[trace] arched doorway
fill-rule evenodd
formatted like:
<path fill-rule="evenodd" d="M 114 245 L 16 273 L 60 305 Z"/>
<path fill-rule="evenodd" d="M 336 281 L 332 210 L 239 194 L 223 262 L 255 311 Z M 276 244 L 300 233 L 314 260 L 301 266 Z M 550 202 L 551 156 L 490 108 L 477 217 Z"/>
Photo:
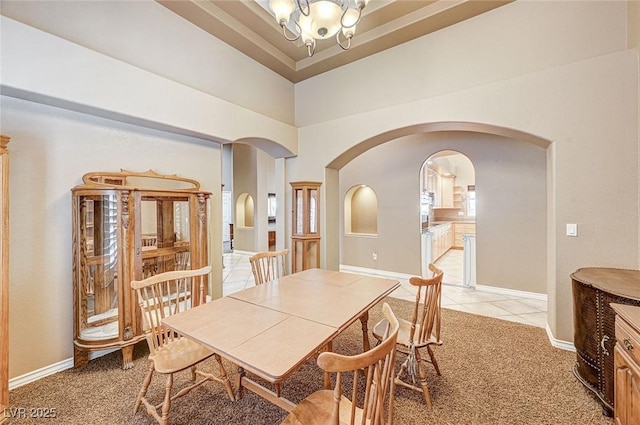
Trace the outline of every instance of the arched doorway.
<path fill-rule="evenodd" d="M 483 188 L 482 201 L 476 205 L 478 217 L 482 218 L 483 223 L 478 223 L 478 241 L 482 241 L 483 247 L 477 247 L 482 257 L 477 259 L 479 284 L 509 291 L 522 291 L 534 294 L 546 294 L 548 276 L 554 273 L 547 261 L 547 252 L 553 249 L 554 240 L 547 240 L 548 229 L 553 227 L 552 205 L 547 204 L 554 199 L 548 197 L 547 164 L 553 161 L 553 152 L 549 152 L 550 142 L 532 135 L 505 128 L 475 123 L 446 122 L 418 125 L 394 130 L 373 137 L 353 146 L 330 162 L 325 169 L 325 191 L 327 202 L 323 252 L 326 262 L 323 266 L 334 269 L 347 265 L 356 268 L 377 270 L 399 274 L 420 274 L 420 237 L 416 229 L 420 227 L 419 200 L 416 194 L 420 189 L 416 171 L 431 154 L 447 149 L 462 152 L 474 162 L 478 186 Z M 340 213 L 337 209 L 346 189 L 358 183 L 369 184 L 379 196 L 378 236 L 348 241 L 340 227 Z M 354 178 L 370 171 L 371 181 Z M 412 193 L 405 199 L 401 197 L 406 188 Z M 399 155 L 404 155 L 402 161 L 395 160 Z M 373 265 L 373 252 L 377 261 Z"/>
<path fill-rule="evenodd" d="M 444 283 L 461 286 L 471 287 L 475 286 L 475 258 L 476 213 L 475 170 L 472 161 L 465 155 L 455 150 L 442 150 L 431 155 L 424 162 L 420 170 L 420 220 L 422 271 L 423 276 L 427 276 L 429 263 L 433 262 L 444 271 Z"/>

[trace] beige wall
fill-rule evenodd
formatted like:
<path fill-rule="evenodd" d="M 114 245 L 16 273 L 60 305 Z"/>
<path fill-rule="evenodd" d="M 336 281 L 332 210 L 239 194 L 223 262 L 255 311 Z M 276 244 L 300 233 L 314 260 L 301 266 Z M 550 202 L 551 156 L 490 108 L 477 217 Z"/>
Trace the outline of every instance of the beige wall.
<path fill-rule="evenodd" d="M 521 141 L 476 133 L 458 132 L 441 132 L 407 137 L 390 141 L 364 153 L 340 170 L 340 195 L 342 199 L 349 188 L 357 184 L 368 184 L 374 189 L 378 198 L 378 235 L 374 237 L 367 236 L 343 235 L 341 250 L 342 264 L 394 272 L 420 275 L 421 269 L 419 200 L 421 167 L 425 160 L 433 154 L 444 149 L 453 149 L 469 157 L 476 169 L 476 187 L 478 199 L 477 232 L 477 284 L 530 292 L 546 293 L 546 149 Z M 377 260 L 373 260 L 372 252 L 377 252 Z"/>
<path fill-rule="evenodd" d="M 2 15 L 34 27 L 139 68 L 272 118 L 289 124 L 293 124 L 293 84 L 259 64 L 197 27 L 185 24 L 183 19 L 153 0 L 119 1 L 66 1 L 32 0 L 28 1 L 2 0 Z"/>
<path fill-rule="evenodd" d="M 268 230 L 267 201 L 269 192 L 276 192 L 277 184 L 276 180 L 281 181 L 282 173 L 275 173 L 275 159 L 263 151 L 249 145 L 238 143 L 233 145 L 233 193 L 234 203 L 242 193 L 248 193 L 253 198 L 254 206 L 252 221 L 252 227 L 244 227 L 236 222 L 234 228 L 234 249 L 247 252 L 268 251 Z M 279 211 L 281 216 L 283 211 Z"/>
<path fill-rule="evenodd" d="M 543 144 L 549 142 L 547 201 L 547 291 L 549 299 L 549 328 L 555 338 L 571 342 L 573 338 L 570 274 L 579 267 L 596 266 L 638 268 L 638 50 L 626 50 L 627 5 L 623 2 L 515 2 L 469 21 L 296 85 L 296 120 L 300 123 L 298 157 L 287 161 L 288 180 L 313 179 L 324 176 L 335 176 L 323 169 L 328 166 L 340 168 L 353 154 L 399 136 L 422 132 L 426 128 L 461 129 L 458 125 L 440 124 L 452 122 L 505 134 L 513 130 L 521 132 L 521 139 Z M 328 235 L 339 230 L 339 220 L 332 226 L 332 218 L 323 228 L 323 266 L 336 268 L 339 262 L 333 253 L 339 250 L 339 242 Z M 325 198 L 340 199 L 337 185 L 327 184 L 323 187 Z M 579 236 L 571 238 L 564 235 L 566 223 L 578 223 Z M 495 257 L 493 261 L 479 267 L 499 269 L 504 265 Z M 330 98 L 333 108 L 316 108 Z M 322 211 L 333 218 L 333 211 Z"/>
<path fill-rule="evenodd" d="M 62 361 L 72 356 L 73 329 L 71 223 L 71 188 L 82 183 L 81 176 L 90 171 L 117 171 L 121 168 L 136 171 L 154 170 L 160 173 L 175 174 L 200 181 L 203 189 L 212 192 L 209 228 L 212 240 L 221 240 L 219 209 L 214 208 L 220 198 L 220 170 L 221 150 L 218 146 L 195 139 L 137 127 L 9 97 L 1 96 L 2 130 L 12 136 L 11 154 L 10 299 L 10 377 L 15 377 Z M 209 261 L 220 271 L 221 247 L 212 243 Z"/>

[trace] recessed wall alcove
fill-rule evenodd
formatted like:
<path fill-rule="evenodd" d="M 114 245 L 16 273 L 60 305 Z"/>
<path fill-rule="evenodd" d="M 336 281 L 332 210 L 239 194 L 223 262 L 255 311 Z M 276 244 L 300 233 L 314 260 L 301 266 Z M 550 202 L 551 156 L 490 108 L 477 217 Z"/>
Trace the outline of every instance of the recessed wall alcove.
<path fill-rule="evenodd" d="M 239 227 L 243 227 L 250 228 L 254 227 L 254 202 L 253 198 L 250 194 L 246 193 L 241 193 L 238 197 L 236 203 L 236 222 Z"/>
<path fill-rule="evenodd" d="M 375 191 L 367 185 L 362 184 L 355 186 L 348 190 L 344 198 L 344 228 L 346 234 L 375 236 L 377 232 L 378 203 Z"/>

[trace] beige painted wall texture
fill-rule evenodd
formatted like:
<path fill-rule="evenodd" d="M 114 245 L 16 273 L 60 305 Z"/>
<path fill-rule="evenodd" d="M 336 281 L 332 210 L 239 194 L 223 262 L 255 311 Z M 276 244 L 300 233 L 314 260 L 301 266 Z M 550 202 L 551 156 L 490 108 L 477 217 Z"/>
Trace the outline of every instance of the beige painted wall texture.
<path fill-rule="evenodd" d="M 626 50 L 627 5 L 623 2 L 515 2 L 465 23 L 414 41 L 296 85 L 296 120 L 300 123 L 298 157 L 287 161 L 287 179 L 316 179 L 320 176 L 336 176 L 323 169 L 333 163 L 342 164 L 358 152 L 400 136 L 419 133 L 435 123 L 475 123 L 479 126 L 496 126 L 490 132 L 521 131 L 525 139 L 551 144 L 549 149 L 547 199 L 547 291 L 549 302 L 549 328 L 556 339 L 573 342 L 570 274 L 580 267 L 597 266 L 638 268 L 638 49 Z M 326 237 L 323 251 L 326 266 L 335 268 L 339 263 L 330 254 L 339 250 L 339 240 Z M 340 199 L 338 185 L 325 184 L 323 188 L 325 198 Z M 566 223 L 578 223 L 579 236 L 570 238 L 564 234 Z M 323 237 L 340 230 L 338 219 L 323 226 Z M 329 96 L 334 108 L 313 108 Z M 457 126 L 442 124 L 454 131 Z M 332 218 L 332 211 L 322 212 Z"/>
<path fill-rule="evenodd" d="M 294 114 L 293 104 L 294 88 L 292 83 L 244 55 L 240 54 L 227 44 L 213 37 L 201 29 L 185 23 L 183 19 L 153 0 L 119 1 L 56 1 L 40 0 L 28 1 L 2 0 L 2 11 L 3 15 L 103 54 L 216 97 L 292 125 Z M 110 35 L 105 38 L 104 31 Z"/>
<path fill-rule="evenodd" d="M 375 191 L 378 199 L 378 233 L 377 237 L 344 235 L 341 243 L 342 264 L 394 272 L 420 275 L 421 269 L 419 199 L 421 166 L 428 157 L 441 150 L 452 149 L 467 155 L 475 166 L 478 203 L 477 228 L 477 283 L 483 285 L 546 294 L 546 286 L 546 152 L 544 148 L 525 142 L 495 136 L 464 132 L 441 132 L 406 137 L 390 141 L 364 153 L 340 170 L 340 195 L 342 199 L 349 188 L 358 184 L 367 184 Z M 377 252 L 377 260 L 372 260 L 372 252 Z"/>
<path fill-rule="evenodd" d="M 144 171 L 151 169 L 163 174 L 176 174 L 200 181 L 202 189 L 212 192 L 211 206 L 220 202 L 220 174 L 219 167 L 221 152 L 219 146 L 186 137 L 172 135 L 8 97 L 2 95 L 0 106 L 2 110 L 2 131 L 12 135 L 11 197 L 10 291 L 10 377 L 18 376 L 72 357 L 73 321 L 71 211 L 71 188 L 82 183 L 82 175 L 92 171 L 117 171 L 121 169 Z M 210 208 L 209 231 L 220 241 L 220 208 Z M 211 262 L 220 268 L 221 246 L 213 243 L 210 249 Z"/>

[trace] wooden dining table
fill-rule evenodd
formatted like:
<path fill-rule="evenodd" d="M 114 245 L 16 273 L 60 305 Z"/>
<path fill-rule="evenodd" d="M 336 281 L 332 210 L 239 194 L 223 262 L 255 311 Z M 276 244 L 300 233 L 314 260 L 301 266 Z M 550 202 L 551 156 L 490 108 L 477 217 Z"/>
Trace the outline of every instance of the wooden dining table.
<path fill-rule="evenodd" d="M 196 307 L 162 320 L 166 326 L 187 337 L 206 346 L 238 366 L 238 373 L 235 384 L 237 399 L 241 398 L 244 387 L 288 411 L 295 407 L 294 403 L 281 395 L 281 384 L 302 365 L 358 319 L 362 322 L 363 350 L 369 350 L 368 327 L 368 310 L 393 291 L 400 285 L 397 280 L 322 269 L 309 269 L 240 291 Z M 274 385 L 272 390 L 247 376 L 246 371 Z"/>

